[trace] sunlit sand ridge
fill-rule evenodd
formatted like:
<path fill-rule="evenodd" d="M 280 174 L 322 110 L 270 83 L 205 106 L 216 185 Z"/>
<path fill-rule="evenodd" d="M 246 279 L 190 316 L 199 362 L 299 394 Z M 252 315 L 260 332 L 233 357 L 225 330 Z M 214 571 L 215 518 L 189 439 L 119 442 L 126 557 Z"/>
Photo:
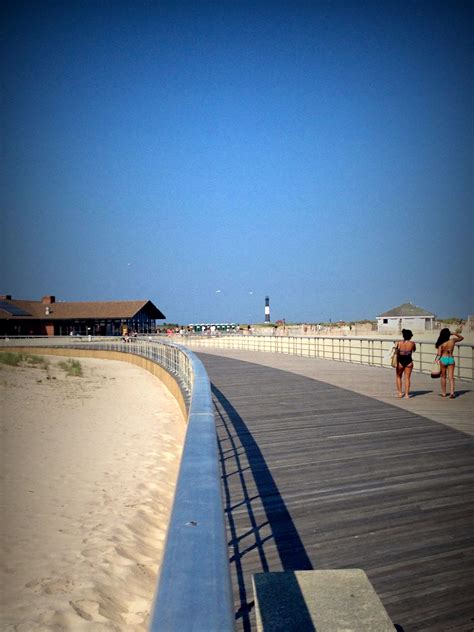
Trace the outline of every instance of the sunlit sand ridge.
<path fill-rule="evenodd" d="M 48 366 L 40 368 L 0 366 L 0 392 L 2 417 L 2 494 L 3 514 L 1 540 L 3 601 L 1 629 L 19 632 L 38 630 L 146 630 L 180 459 L 185 425 L 176 402 L 163 385 L 146 371 L 123 362 L 81 359 L 82 377 L 72 376 L 59 366 L 60 358 L 47 357 Z"/>

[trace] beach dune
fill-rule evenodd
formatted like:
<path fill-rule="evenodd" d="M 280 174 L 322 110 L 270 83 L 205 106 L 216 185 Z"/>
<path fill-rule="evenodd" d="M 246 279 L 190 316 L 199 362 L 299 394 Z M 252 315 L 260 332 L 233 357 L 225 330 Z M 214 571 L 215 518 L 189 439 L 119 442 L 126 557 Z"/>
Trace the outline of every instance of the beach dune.
<path fill-rule="evenodd" d="M 146 630 L 184 441 L 185 423 L 177 403 L 161 382 L 145 370 L 124 362 L 81 358 L 82 377 L 71 376 L 60 366 L 61 358 L 44 356 L 48 364 L 41 368 L 0 366 L 0 395 L 2 430 L 2 527 L 1 536 L 2 630 L 21 632 L 40 630 Z"/>

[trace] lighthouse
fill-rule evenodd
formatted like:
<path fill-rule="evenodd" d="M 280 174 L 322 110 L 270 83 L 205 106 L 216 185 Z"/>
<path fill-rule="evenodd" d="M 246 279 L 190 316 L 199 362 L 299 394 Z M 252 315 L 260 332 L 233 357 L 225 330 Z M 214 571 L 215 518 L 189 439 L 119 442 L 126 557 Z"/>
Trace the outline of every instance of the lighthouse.
<path fill-rule="evenodd" d="M 268 296 L 266 296 L 265 299 L 265 322 L 270 322 L 270 311 L 269 300 L 270 300 Z"/>

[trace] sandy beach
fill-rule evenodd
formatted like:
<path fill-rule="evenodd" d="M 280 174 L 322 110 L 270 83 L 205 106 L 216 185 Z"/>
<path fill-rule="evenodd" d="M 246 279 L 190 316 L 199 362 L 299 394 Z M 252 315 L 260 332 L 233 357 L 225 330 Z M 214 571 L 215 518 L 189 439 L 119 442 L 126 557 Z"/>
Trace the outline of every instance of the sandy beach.
<path fill-rule="evenodd" d="M 158 379 L 142 369 L 124 362 L 80 358 L 83 376 L 70 376 L 60 365 L 62 358 L 45 356 L 46 365 L 34 368 L 0 365 L 0 395 L 2 444 L 1 487 L 2 497 L 1 558 L 2 607 L 1 630 L 20 632 L 43 630 L 145 630 L 147 626 L 183 444 L 185 424 L 176 401 Z"/>

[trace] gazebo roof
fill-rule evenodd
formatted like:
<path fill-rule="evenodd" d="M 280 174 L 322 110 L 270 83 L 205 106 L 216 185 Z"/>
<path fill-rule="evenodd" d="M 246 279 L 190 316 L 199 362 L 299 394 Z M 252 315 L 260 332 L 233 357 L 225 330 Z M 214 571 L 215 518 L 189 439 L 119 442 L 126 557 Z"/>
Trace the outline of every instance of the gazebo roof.
<path fill-rule="evenodd" d="M 383 317 L 423 317 L 427 317 L 434 318 L 435 316 L 433 313 L 429 312 L 424 309 L 410 303 L 405 303 L 401 305 L 393 308 L 386 312 L 379 315 L 378 318 Z"/>

